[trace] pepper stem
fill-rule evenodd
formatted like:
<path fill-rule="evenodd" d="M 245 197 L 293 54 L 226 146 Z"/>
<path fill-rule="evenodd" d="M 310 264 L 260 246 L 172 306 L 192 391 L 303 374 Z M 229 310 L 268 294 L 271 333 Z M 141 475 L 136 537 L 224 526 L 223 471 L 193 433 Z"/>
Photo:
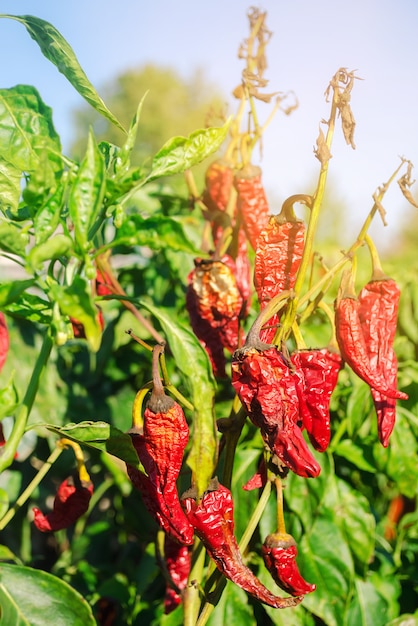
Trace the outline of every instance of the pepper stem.
<path fill-rule="evenodd" d="M 287 534 L 286 531 L 283 506 L 283 487 L 281 479 L 276 476 L 275 483 L 277 495 L 277 525 L 278 533 L 283 535 Z"/>
<path fill-rule="evenodd" d="M 293 292 L 290 290 L 285 290 L 273 298 L 271 300 L 268 304 L 259 314 L 252 325 L 248 333 L 246 341 L 244 345 L 240 350 L 244 351 L 244 352 L 252 348 L 262 351 L 272 347 L 271 344 L 262 343 L 259 336 L 262 328 L 266 321 L 270 319 L 281 307 L 283 302 L 293 296 Z"/>
<path fill-rule="evenodd" d="M 153 351 L 152 362 L 153 389 L 149 400 L 147 406 L 153 413 L 165 413 L 174 405 L 174 400 L 165 394 L 164 388 L 160 374 L 160 357 L 163 353 L 165 348 L 165 342 L 154 345 Z"/>
<path fill-rule="evenodd" d="M 371 256 L 372 264 L 372 274 L 371 281 L 383 280 L 388 278 L 386 274 L 384 273 L 378 253 L 377 249 L 370 235 L 366 234 L 365 237 L 365 241 L 368 247 Z"/>

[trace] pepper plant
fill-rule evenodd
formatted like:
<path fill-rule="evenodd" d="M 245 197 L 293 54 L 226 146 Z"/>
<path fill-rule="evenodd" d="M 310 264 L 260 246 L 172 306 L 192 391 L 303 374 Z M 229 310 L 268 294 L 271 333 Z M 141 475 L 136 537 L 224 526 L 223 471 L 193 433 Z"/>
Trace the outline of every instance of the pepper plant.
<path fill-rule="evenodd" d="M 23 85 L 0 90 L 0 248 L 3 259 L 17 268 L 17 277 L 0 282 L 1 454 L 0 563 L 0 617 L 3 624 L 40 624 L 47 606 L 50 620 L 62 625 L 93 624 L 219 624 L 238 617 L 243 624 L 341 625 L 418 623 L 416 562 L 417 344 L 416 284 L 391 263 L 406 296 L 384 270 L 368 228 L 377 215 L 386 223 L 382 199 L 396 177 L 403 195 L 412 202 L 412 164 L 403 158 L 376 193 L 357 238 L 347 250 L 329 255 L 318 248 L 318 235 L 334 134 L 341 126 L 347 145 L 354 148 L 355 121 L 350 101 L 357 75 L 343 67 L 335 72 L 325 93 L 329 112 L 315 143 L 320 175 L 314 191 L 296 190 L 272 216 L 255 154 L 277 111 L 292 112 L 298 105 L 287 93 L 266 93 L 266 49 L 270 36 L 264 11 L 249 10 L 249 35 L 239 50 L 245 66 L 234 95 L 238 108 L 222 126 L 198 129 L 188 137 L 173 137 L 142 164 L 131 163 L 132 146 L 140 139 L 142 99 L 128 129 L 124 129 L 89 82 L 69 44 L 51 24 L 32 16 L 1 15 L 22 23 L 43 52 L 90 105 L 125 133 L 120 147 L 88 135 L 84 157 L 79 163 L 63 154 L 51 111 L 34 87 Z M 182 197 L 170 190 L 170 176 L 184 175 L 188 192 Z M 206 179 L 201 185 L 193 175 L 193 166 L 206 162 Z M 294 205 L 305 207 L 300 218 Z"/>

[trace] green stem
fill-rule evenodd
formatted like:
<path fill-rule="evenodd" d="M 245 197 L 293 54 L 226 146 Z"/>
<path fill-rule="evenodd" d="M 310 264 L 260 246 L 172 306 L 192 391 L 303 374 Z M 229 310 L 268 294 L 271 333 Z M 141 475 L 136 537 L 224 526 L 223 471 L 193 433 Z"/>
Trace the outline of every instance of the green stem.
<path fill-rule="evenodd" d="M 196 581 L 202 580 L 203 571 L 206 553 L 199 539 L 196 538 L 193 549 L 193 562 L 189 577 L 189 582 L 183 596 L 183 601 L 184 615 L 183 626 L 196 626 L 200 605 L 200 589 Z"/>
<path fill-rule="evenodd" d="M 48 472 L 63 451 L 62 447 L 57 446 L 52 452 L 39 471 L 19 497 L 14 504 L 6 513 L 0 521 L 0 530 L 3 530 L 6 526 L 13 518 L 17 512 L 29 498 L 33 492 Z"/>
<path fill-rule="evenodd" d="M 0 457 L 0 473 L 12 464 L 19 444 L 26 429 L 27 423 L 38 389 L 41 377 L 46 366 L 53 346 L 53 341 L 49 332 L 46 332 L 37 360 L 22 403 L 17 411 L 12 431 L 3 449 L 3 453 Z"/>
<path fill-rule="evenodd" d="M 321 162 L 321 166 L 318 183 L 311 207 L 303 254 L 294 287 L 295 297 L 290 300 L 278 337 L 278 346 L 282 341 L 287 339 L 295 320 L 299 302 L 299 295 L 304 285 L 305 277 L 311 261 L 315 234 L 317 229 L 318 220 L 325 190 L 326 183 L 329 165 L 329 157 Z M 335 129 L 335 122 L 337 111 L 337 101 L 336 90 L 334 90 L 334 94 L 325 142 L 328 149 L 330 149 Z"/>
<path fill-rule="evenodd" d="M 403 160 L 385 184 L 383 184 L 379 190 L 379 193 L 374 196 L 375 201 L 373 206 L 366 218 L 356 240 L 352 245 L 344 256 L 329 270 L 322 277 L 313 287 L 306 292 L 299 302 L 299 306 L 303 304 L 311 298 L 328 280 L 336 275 L 344 265 L 352 259 L 357 249 L 363 245 L 369 228 L 383 198 L 387 190 L 397 175 L 404 164 Z"/>

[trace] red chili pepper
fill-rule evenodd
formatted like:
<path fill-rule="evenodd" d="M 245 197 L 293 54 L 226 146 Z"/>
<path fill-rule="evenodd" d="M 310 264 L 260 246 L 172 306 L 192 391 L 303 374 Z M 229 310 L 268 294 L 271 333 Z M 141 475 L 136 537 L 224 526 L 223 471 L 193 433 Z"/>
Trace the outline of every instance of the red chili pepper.
<path fill-rule="evenodd" d="M 281 598 L 274 595 L 262 584 L 251 570 L 244 563 L 234 533 L 233 501 L 231 492 L 215 479 L 210 482 L 209 489 L 203 495 L 200 501 L 196 502 L 196 494 L 191 490 L 182 496 L 182 504 L 189 520 L 194 527 L 196 532 L 216 566 L 224 575 L 255 598 L 264 603 L 275 608 L 285 608 L 299 604 L 302 598 Z"/>
<path fill-rule="evenodd" d="M 345 276 L 335 306 L 335 312 L 336 334 L 342 357 L 357 375 L 376 391 L 391 399 L 408 399 L 407 394 L 397 390 L 390 381 L 385 380 L 382 374 L 371 365 L 367 346 L 360 318 L 360 302 L 353 294 L 352 281 Z"/>
<path fill-rule="evenodd" d="M 205 175 L 205 189 L 202 196 L 202 199 L 207 208 L 212 227 L 212 233 L 215 246 L 224 227 L 230 225 L 230 217 L 225 214 L 233 185 L 234 172 L 229 162 L 224 159 L 219 159 L 210 164 Z"/>
<path fill-rule="evenodd" d="M 294 596 L 299 596 L 313 592 L 316 588 L 316 584 L 310 584 L 304 580 L 300 573 L 296 562 L 296 558 L 298 553 L 296 543 L 293 537 L 286 533 L 275 533 L 267 536 L 262 548 L 262 555 L 267 568 L 278 586 L 288 593 Z"/>
<path fill-rule="evenodd" d="M 315 449 L 321 452 L 325 451 L 329 445 L 331 432 L 330 425 L 330 414 L 329 409 L 331 395 L 337 384 L 339 372 L 342 366 L 342 360 L 340 355 L 328 349 L 303 350 L 293 353 L 291 359 L 295 367 L 303 371 L 304 383 L 302 391 L 304 402 L 306 406 L 306 412 L 301 412 L 304 425 L 308 433 L 311 442 Z"/>
<path fill-rule="evenodd" d="M 189 547 L 178 543 L 174 541 L 166 534 L 164 544 L 164 554 L 165 568 L 168 578 L 164 600 L 164 612 L 167 614 L 173 611 L 182 601 L 182 591 L 186 588 L 191 566 L 191 559 Z"/>
<path fill-rule="evenodd" d="M 293 209 L 293 204 L 298 202 L 310 205 L 311 197 L 304 195 L 295 195 L 286 200 L 279 215 L 270 217 L 268 223 L 259 235 L 257 243 L 254 274 L 254 283 L 261 309 L 265 307 L 272 298 L 284 291 L 294 287 L 304 248 L 305 238 L 305 226 L 303 221 L 296 218 Z M 281 316 L 277 312 L 271 319 L 269 323 L 270 328 L 261 331 L 261 339 L 267 343 L 271 342 L 275 334 L 277 325 Z"/>
<path fill-rule="evenodd" d="M 77 477 L 73 479 L 70 477 L 62 482 L 55 497 L 53 507 L 53 511 L 45 515 L 36 507 L 33 508 L 35 526 L 42 532 L 48 532 L 55 531 L 67 528 L 76 522 L 88 509 L 93 490 L 93 483 L 90 481 L 82 481 Z"/>
<path fill-rule="evenodd" d="M 393 279 L 384 276 L 377 279 L 373 279 L 364 286 L 359 295 L 359 315 L 371 366 L 373 370 L 378 372 L 390 387 L 397 388 L 397 359 L 393 347 L 397 324 L 398 307 L 400 298 L 400 289 Z M 371 391 L 377 415 L 379 439 L 385 448 L 387 446 L 396 421 L 396 400 L 386 396 L 372 387 Z"/>
<path fill-rule="evenodd" d="M 219 376 L 225 376 L 225 358 L 223 354 L 223 347 L 232 352 L 238 347 L 242 337 L 240 329 L 240 315 L 244 302 L 235 277 L 230 265 L 232 260 L 227 263 L 213 259 L 207 260 L 195 259 L 195 269 L 189 274 L 189 283 L 186 296 L 186 307 L 189 313 L 191 324 L 194 332 L 205 347 L 211 359 L 215 374 Z"/>
<path fill-rule="evenodd" d="M 176 484 L 182 464 L 184 452 L 189 436 L 189 429 L 182 409 L 179 404 L 165 394 L 159 375 L 159 356 L 163 347 L 157 344 L 153 352 L 153 390 L 144 413 L 143 434 L 135 426 L 129 433 L 139 458 L 145 469 L 147 476 L 132 466 L 127 465 L 127 472 L 133 484 L 142 494 L 144 503 L 163 530 L 178 542 L 188 545 L 193 542 L 193 529 L 185 516 L 180 504 Z"/>
<path fill-rule="evenodd" d="M 320 473 L 320 467 L 309 450 L 301 430 L 302 422 L 298 390 L 303 384 L 303 377 L 299 370 L 292 371 L 279 350 L 274 346 L 261 350 L 246 346 L 234 353 L 232 364 L 232 384 L 251 420 L 260 430 L 262 437 L 273 453 L 277 455 L 281 462 L 297 474 L 306 477 L 314 477 Z"/>
<path fill-rule="evenodd" d="M 237 204 L 238 213 L 249 242 L 255 251 L 258 238 L 261 231 L 266 225 L 269 219 L 270 213 L 267 199 L 262 182 L 262 173 L 260 168 L 251 164 L 247 164 L 234 176 L 234 183 L 238 193 Z"/>
<path fill-rule="evenodd" d="M 107 273 L 101 270 L 97 269 L 96 274 L 96 291 L 97 295 L 102 296 L 114 294 L 114 290 L 112 288 L 112 283 L 110 278 Z"/>
<path fill-rule="evenodd" d="M 4 314 L 0 311 L 0 372 L 3 367 L 6 360 L 10 345 L 9 334 Z"/>

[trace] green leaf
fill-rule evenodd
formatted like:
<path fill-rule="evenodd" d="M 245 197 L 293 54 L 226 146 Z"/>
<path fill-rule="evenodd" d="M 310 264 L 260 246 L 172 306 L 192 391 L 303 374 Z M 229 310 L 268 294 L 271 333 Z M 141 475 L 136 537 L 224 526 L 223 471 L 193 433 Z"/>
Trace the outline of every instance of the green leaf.
<path fill-rule="evenodd" d="M 70 217 L 74 225 L 75 239 L 82 251 L 86 251 L 89 246 L 90 230 L 102 206 L 105 188 L 105 166 L 104 159 L 97 145 L 91 131 L 89 135 L 86 154 L 81 164 L 76 177 L 71 187 L 68 204 Z"/>
<path fill-rule="evenodd" d="M 143 246 L 147 246 L 154 250 L 169 248 L 174 251 L 182 251 L 197 255 L 198 251 L 192 241 L 187 237 L 180 218 L 168 217 L 161 215 L 156 215 L 146 218 L 135 214 L 128 217 L 117 231 L 112 245 L 122 245 L 131 247 L 136 245 Z"/>
<path fill-rule="evenodd" d="M 66 189 L 68 177 L 66 172 L 64 173 L 57 188 L 37 212 L 34 218 L 35 244 L 38 245 L 48 240 L 54 233 L 59 223 L 64 202 L 64 193 Z"/>
<path fill-rule="evenodd" d="M 33 87 L 25 85 L 18 85 L 9 89 L 0 89 L 0 153 L 12 165 L 21 172 L 33 172 L 41 167 L 41 162 L 49 164 L 47 177 L 53 181 L 53 174 L 62 168 L 60 139 L 54 128 L 52 120 L 52 110 L 42 100 L 37 90 Z M 48 159 L 44 161 L 46 155 Z"/>
<path fill-rule="evenodd" d="M 25 256 L 26 248 L 29 242 L 28 234 L 14 224 L 2 221 L 0 223 L 0 249 L 13 254 L 23 257 Z"/>
<path fill-rule="evenodd" d="M 57 234 L 46 241 L 34 246 L 30 251 L 27 258 L 28 267 L 35 272 L 41 268 L 44 262 L 66 256 L 66 257 L 70 256 L 73 249 L 73 240 L 68 236 L 64 234 Z"/>
<path fill-rule="evenodd" d="M 248 596 L 242 589 L 230 581 L 227 581 L 225 589 L 222 594 L 221 598 L 207 622 L 208 626 L 254 626 L 254 613 L 248 602 Z"/>
<path fill-rule="evenodd" d="M 54 64 L 60 72 L 64 75 L 83 98 L 99 113 L 124 132 L 126 132 L 123 126 L 107 107 L 92 85 L 81 67 L 73 50 L 69 44 L 56 28 L 48 22 L 39 18 L 29 15 L 0 15 L 0 17 L 10 18 L 23 24 L 26 28 L 31 36 L 38 44 L 44 56 Z"/>
<path fill-rule="evenodd" d="M 99 421 L 96 422 L 88 421 L 77 423 L 71 423 L 61 427 L 50 424 L 35 424 L 30 427 L 44 427 L 57 434 L 61 437 L 70 439 L 82 445 L 86 445 L 91 447 L 113 455 L 134 467 L 142 468 L 130 436 L 107 423 Z"/>
<path fill-rule="evenodd" d="M 316 590 L 304 598 L 304 607 L 319 617 L 329 626 L 340 626 L 345 623 L 345 616 L 350 600 L 354 574 L 354 567 L 349 549 L 339 528 L 335 525 L 334 521 L 320 517 L 316 519 L 309 533 L 304 535 L 298 545 L 299 552 L 298 559 L 299 568 L 304 578 L 310 582 L 316 584 Z"/>
<path fill-rule="evenodd" d="M 418 611 L 413 614 L 403 614 L 397 618 L 387 623 L 386 626 L 418 626 Z"/>
<path fill-rule="evenodd" d="M 51 321 L 51 304 L 37 295 L 28 293 L 21 293 L 16 299 L 16 300 L 5 307 L 7 311 L 14 315 L 35 323 L 39 323 L 49 325 Z"/>
<path fill-rule="evenodd" d="M 16 211 L 18 206 L 21 190 L 20 182 L 22 174 L 20 170 L 3 158 L 0 157 L 0 209 L 4 214 L 8 211 Z"/>
<path fill-rule="evenodd" d="M 8 510 L 9 506 L 9 498 L 7 493 L 4 489 L 0 487 L 0 519 L 2 519 Z M 1 561 L 1 556 L 0 559 Z"/>
<path fill-rule="evenodd" d="M 351 488 L 345 481 L 336 477 L 335 482 L 338 496 L 338 500 L 333 507 L 335 523 L 339 526 L 343 534 L 350 549 L 358 562 L 366 566 L 372 561 L 374 552 L 375 542 L 375 533 L 376 525 L 375 518 L 371 511 L 369 502 L 365 496 Z M 326 499 L 324 505 L 326 507 Z"/>
<path fill-rule="evenodd" d="M 364 581 L 360 579 L 356 578 L 355 583 L 355 592 L 348 611 L 347 618 L 347 624 L 355 626 L 386 626 L 387 622 L 387 611 L 388 607 L 384 598 L 378 593 L 373 585 L 368 581 Z"/>
<path fill-rule="evenodd" d="M 67 286 L 59 285 L 55 283 L 51 284 L 50 292 L 54 301 L 57 302 L 62 313 L 78 321 L 83 325 L 88 343 L 92 351 L 97 352 L 101 344 L 102 330 L 98 317 L 98 310 L 94 302 L 90 291 L 88 282 L 80 276 L 76 276 L 71 285 Z"/>
<path fill-rule="evenodd" d="M 166 176 L 181 173 L 193 166 L 198 164 L 219 148 L 224 141 L 230 125 L 230 119 L 221 127 L 214 127 L 195 131 L 188 137 L 175 137 L 169 140 L 159 151 L 155 156 L 152 163 L 151 171 L 146 178 L 146 183 L 162 176 Z"/>
<path fill-rule="evenodd" d="M 10 550 L 10 548 L 4 545 L 0 545 L 0 561 L 18 561 L 18 557 Z"/>
<path fill-rule="evenodd" d="M 46 622 L 55 626 L 97 626 L 94 618 L 90 607 L 81 595 L 61 579 L 43 571 L 19 565 L 0 564 L 0 589 L 1 623 L 8 626 L 44 626 Z"/>
<path fill-rule="evenodd" d="M 401 407 L 397 407 L 397 419 L 395 427 L 391 436 L 390 444 L 388 448 L 387 472 L 391 478 L 395 481 L 401 493 L 407 497 L 413 498 L 417 495 L 418 475 L 418 466 L 416 462 L 418 449 L 418 443 L 413 431 L 408 423 L 407 412 Z"/>
<path fill-rule="evenodd" d="M 214 412 L 215 381 L 207 354 L 192 331 L 185 327 L 178 324 L 175 313 L 170 314 L 147 303 L 141 302 L 142 306 L 152 313 L 160 322 L 165 333 L 177 367 L 183 374 L 191 395 L 190 399 L 195 408 L 191 438 L 192 443 L 187 462 L 193 473 L 193 481 L 200 495 L 205 491 L 216 466 L 217 454 L 217 442 Z"/>
<path fill-rule="evenodd" d="M 27 290 L 30 287 L 34 285 L 35 281 L 34 279 L 28 279 L 26 280 L 10 281 L 0 284 L 0 308 L 3 308 L 18 300 L 21 294 Z"/>
<path fill-rule="evenodd" d="M 376 467 L 367 461 L 364 456 L 364 452 L 362 448 L 353 443 L 350 439 L 346 439 L 339 442 L 337 446 L 333 450 L 335 455 L 343 457 L 354 465 L 359 469 L 372 473 L 376 473 Z"/>
<path fill-rule="evenodd" d="M 130 165 L 130 157 L 136 140 L 139 127 L 140 116 L 142 108 L 146 95 L 145 94 L 139 103 L 136 113 L 131 122 L 125 142 L 119 152 L 118 157 L 116 164 L 116 171 L 123 170 L 127 170 Z"/>
<path fill-rule="evenodd" d="M 12 414 L 17 407 L 19 402 L 18 392 L 13 379 L 14 377 L 14 373 L 12 373 L 7 385 L 0 390 L 0 419 Z"/>

